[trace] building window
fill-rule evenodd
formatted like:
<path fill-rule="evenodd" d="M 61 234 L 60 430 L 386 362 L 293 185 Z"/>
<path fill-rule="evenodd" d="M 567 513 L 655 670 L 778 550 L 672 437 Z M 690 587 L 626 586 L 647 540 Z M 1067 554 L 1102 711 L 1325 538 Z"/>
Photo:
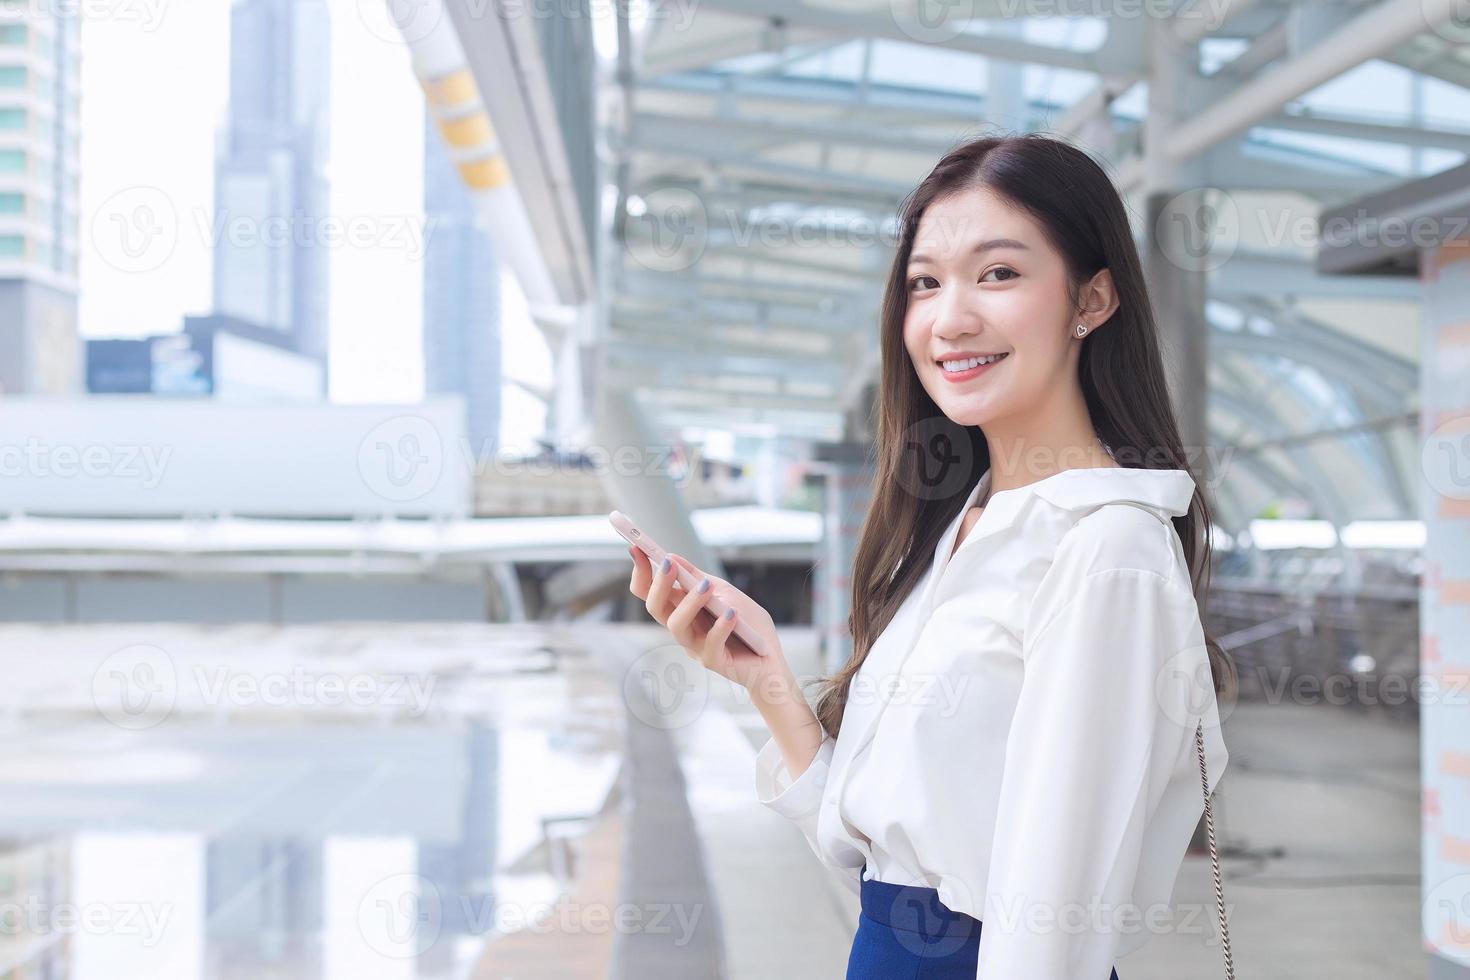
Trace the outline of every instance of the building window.
<path fill-rule="evenodd" d="M 26 151 L 18 149 L 0 149 L 0 173 L 15 174 L 25 173 L 27 169 Z"/>
<path fill-rule="evenodd" d="M 27 24 L 0 24 L 0 45 L 17 46 L 25 46 L 27 42 Z"/>
<path fill-rule="evenodd" d="M 0 108 L 0 130 L 7 131 L 25 131 L 26 127 L 26 110 L 22 108 L 10 108 Z"/>
<path fill-rule="evenodd" d="M 0 258 L 25 258 L 25 240 L 22 236 L 12 235 L 0 235 Z"/>
<path fill-rule="evenodd" d="M 25 88 L 27 83 L 27 70 L 26 66 L 0 65 L 0 88 Z"/>
<path fill-rule="evenodd" d="M 15 192 L 0 192 L 0 214 L 6 215 L 25 214 L 25 198 L 23 194 Z"/>

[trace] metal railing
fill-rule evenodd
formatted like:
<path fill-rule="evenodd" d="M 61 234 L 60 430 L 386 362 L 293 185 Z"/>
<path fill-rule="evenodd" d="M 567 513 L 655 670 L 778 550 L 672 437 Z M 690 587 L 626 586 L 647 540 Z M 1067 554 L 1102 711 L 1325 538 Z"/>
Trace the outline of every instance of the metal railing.
<path fill-rule="evenodd" d="M 1243 701 L 1331 703 L 1416 720 L 1419 706 L 1419 600 L 1417 584 L 1407 581 L 1400 584 L 1366 586 L 1359 589 L 1329 587 L 1304 590 L 1287 583 L 1215 579 L 1207 614 L 1209 630 L 1233 659 L 1239 681 L 1238 698 Z"/>

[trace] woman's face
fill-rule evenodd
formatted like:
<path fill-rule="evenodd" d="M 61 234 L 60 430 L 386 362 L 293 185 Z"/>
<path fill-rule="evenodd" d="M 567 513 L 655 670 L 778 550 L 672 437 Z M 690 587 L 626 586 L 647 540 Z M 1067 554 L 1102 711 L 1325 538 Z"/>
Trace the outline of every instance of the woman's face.
<path fill-rule="evenodd" d="M 1090 330 L 1109 314 L 1079 318 L 1069 298 L 1063 258 L 1049 244 L 1035 220 L 987 189 L 971 189 L 933 201 L 921 216 L 907 268 L 908 305 L 904 323 L 904 341 L 920 381 L 936 405 L 956 424 L 971 426 L 1032 412 L 1063 385 L 1077 385 L 1076 323 L 1085 322 Z M 1002 355 L 999 360 L 975 368 L 972 355 Z"/>

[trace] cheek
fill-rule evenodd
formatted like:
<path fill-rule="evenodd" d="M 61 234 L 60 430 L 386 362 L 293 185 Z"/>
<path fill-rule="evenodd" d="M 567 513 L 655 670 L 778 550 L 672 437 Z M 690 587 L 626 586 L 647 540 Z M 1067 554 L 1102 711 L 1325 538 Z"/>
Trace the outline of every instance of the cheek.
<path fill-rule="evenodd" d="M 904 344 L 911 357 L 917 361 L 927 357 L 927 352 L 929 337 L 929 331 L 927 323 L 922 316 L 910 311 L 906 316 L 903 329 Z"/>
<path fill-rule="evenodd" d="M 1019 347 L 1027 343 L 1048 320 L 1051 311 L 1039 309 L 1036 303 L 1024 290 L 1017 289 L 995 296 L 987 308 L 992 328 L 1014 346 Z"/>
<path fill-rule="evenodd" d="M 1038 319 L 1014 337 L 1017 348 L 1030 354 L 1034 360 L 1045 361 L 1065 358 L 1068 339 L 1065 326 L 1051 319 Z"/>
<path fill-rule="evenodd" d="M 1067 327 L 1052 309 L 1040 310 L 1033 304 L 1018 302 L 1012 304 L 1008 302 L 1004 310 L 998 310 L 992 322 L 996 332 L 1006 346 L 1032 360 L 1043 362 L 1064 356 L 1067 337 Z"/>

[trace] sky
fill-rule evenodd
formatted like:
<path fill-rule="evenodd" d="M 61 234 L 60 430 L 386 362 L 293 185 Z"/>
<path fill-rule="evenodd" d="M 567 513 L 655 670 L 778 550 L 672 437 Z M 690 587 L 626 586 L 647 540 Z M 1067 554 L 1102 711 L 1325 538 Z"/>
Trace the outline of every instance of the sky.
<path fill-rule="evenodd" d="M 80 319 L 83 336 L 127 336 L 179 330 L 184 315 L 210 311 L 214 148 L 228 106 L 229 0 L 120 0 L 114 4 L 85 3 L 82 33 Z M 424 99 L 410 66 L 409 52 L 378 7 L 385 0 L 332 0 L 329 178 L 332 214 L 343 228 L 365 230 L 331 251 L 331 397 L 340 402 L 413 402 L 422 396 L 422 171 Z M 173 210 L 177 232 L 170 251 L 151 253 L 146 271 L 115 260 L 101 219 L 114 210 L 118 194 L 157 200 Z M 506 281 L 505 372 L 545 384 L 551 362 L 512 281 Z M 513 386 L 505 386 L 503 436 L 517 443 L 540 429 L 541 410 L 531 397 Z"/>

